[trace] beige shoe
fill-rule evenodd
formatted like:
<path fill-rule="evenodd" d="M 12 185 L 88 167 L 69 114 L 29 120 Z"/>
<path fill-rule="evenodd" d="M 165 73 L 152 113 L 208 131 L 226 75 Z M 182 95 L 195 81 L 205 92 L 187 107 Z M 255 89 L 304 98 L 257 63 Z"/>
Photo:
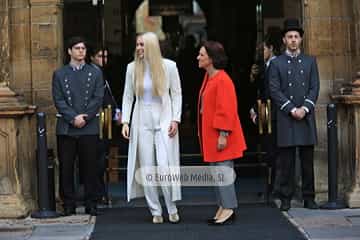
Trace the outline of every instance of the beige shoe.
<path fill-rule="evenodd" d="M 219 207 L 216 213 L 214 218 L 215 220 L 219 218 L 221 214 L 224 209 L 222 206 L 219 206 Z"/>
<path fill-rule="evenodd" d="M 169 219 L 170 223 L 175 223 L 173 224 L 179 223 L 180 219 L 180 218 L 178 214 L 179 213 L 174 213 L 176 214 L 169 214 Z"/>
<path fill-rule="evenodd" d="M 161 216 L 153 216 L 153 218 L 152 222 L 155 224 L 159 224 L 163 223 L 163 217 Z"/>

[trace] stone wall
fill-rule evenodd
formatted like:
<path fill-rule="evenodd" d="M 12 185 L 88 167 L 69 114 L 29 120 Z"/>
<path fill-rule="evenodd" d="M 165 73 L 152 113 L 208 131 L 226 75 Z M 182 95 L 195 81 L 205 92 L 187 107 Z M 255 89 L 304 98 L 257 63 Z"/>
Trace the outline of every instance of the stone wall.
<path fill-rule="evenodd" d="M 308 53 L 317 57 L 320 75 L 320 94 L 316 108 L 319 142 L 316 148 L 316 161 L 315 166 L 316 188 L 319 193 L 327 191 L 327 127 L 326 108 L 330 100 L 329 96 L 338 90 L 342 83 L 351 82 L 353 73 L 352 66 L 352 58 L 353 54 L 350 39 L 352 38 L 351 29 L 353 19 L 352 0 L 304 0 L 304 26 L 306 31 L 304 41 L 305 48 Z M 348 182 L 345 177 L 348 176 L 348 157 L 340 154 L 339 163 L 339 180 L 340 184 L 339 189 L 340 194 L 343 198 Z M 345 116 L 338 125 L 340 128 L 347 120 Z M 339 140 L 346 138 L 340 130 Z M 339 151 L 342 152 L 346 145 L 340 145 Z M 326 197 L 326 195 L 319 195 L 320 199 Z"/>
<path fill-rule="evenodd" d="M 30 0 L 31 9 L 30 12 L 30 29 L 31 37 L 30 48 L 31 54 L 30 58 L 32 82 L 31 90 L 32 94 L 32 103 L 38 107 L 38 111 L 43 111 L 47 113 L 48 146 L 55 150 L 56 146 L 55 131 L 55 125 L 56 119 L 55 115 L 56 111 L 53 104 L 51 91 L 52 75 L 53 71 L 62 65 L 63 49 L 63 21 L 62 4 L 63 0 Z"/>
<path fill-rule="evenodd" d="M 31 38 L 30 29 L 30 11 L 29 0 L 14 0 L 9 2 L 9 9 L 10 43 L 10 50 L 11 66 L 10 70 L 11 74 L 10 86 L 15 92 L 19 94 L 24 95 L 27 102 L 31 103 L 33 102 L 31 88 L 32 90 L 32 79 L 30 57 L 31 53 L 30 48 L 30 42 Z"/>
<path fill-rule="evenodd" d="M 353 73 L 360 71 L 360 1 L 354 0 L 353 1 L 353 7 L 354 15 L 352 23 L 352 28 L 351 30 L 353 34 L 352 39 L 351 37 L 350 42 L 352 45 L 352 50 L 354 58 L 353 59 L 353 67 L 352 69 Z"/>

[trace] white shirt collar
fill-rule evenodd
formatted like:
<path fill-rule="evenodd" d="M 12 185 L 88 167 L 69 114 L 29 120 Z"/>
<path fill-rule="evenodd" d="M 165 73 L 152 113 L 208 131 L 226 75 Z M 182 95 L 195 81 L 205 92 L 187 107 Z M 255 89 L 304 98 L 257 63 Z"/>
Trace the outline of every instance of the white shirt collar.
<path fill-rule="evenodd" d="M 265 62 L 266 67 L 269 67 L 271 61 L 276 58 L 276 55 L 272 56 L 271 59 L 270 57 L 266 63 Z"/>
<path fill-rule="evenodd" d="M 293 58 L 295 58 L 299 56 L 301 52 L 299 48 L 296 52 L 291 52 L 287 49 L 286 48 L 285 54 L 290 57 Z"/>
<path fill-rule="evenodd" d="M 85 65 L 85 63 L 78 64 L 80 65 L 73 63 L 75 62 L 70 62 L 69 64 L 71 67 L 73 71 L 75 71 L 82 70 Z"/>

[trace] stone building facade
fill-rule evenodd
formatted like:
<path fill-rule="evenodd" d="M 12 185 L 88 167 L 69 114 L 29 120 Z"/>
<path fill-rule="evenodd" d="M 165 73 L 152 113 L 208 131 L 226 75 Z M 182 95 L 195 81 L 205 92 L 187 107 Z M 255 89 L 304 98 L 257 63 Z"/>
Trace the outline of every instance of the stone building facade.
<path fill-rule="evenodd" d="M 54 135 L 55 117 L 55 110 L 52 103 L 51 88 L 52 71 L 62 65 L 63 43 L 63 0 L 0 0 L 0 217 L 19 217 L 24 216 L 36 206 L 36 162 L 35 153 L 36 145 L 35 110 L 47 112 L 48 140 L 49 147 L 55 148 L 56 144 Z M 357 109 L 360 101 L 355 97 L 349 99 L 345 101 L 343 96 L 338 96 L 344 83 L 351 83 L 360 69 L 360 2 L 356 0 L 299 0 L 302 10 L 302 19 L 306 33 L 304 41 L 305 52 L 317 57 L 320 72 L 321 86 L 321 92 L 317 107 L 317 120 L 319 143 L 316 148 L 316 187 L 319 199 L 326 199 L 327 187 L 327 127 L 326 108 L 328 103 L 334 100 L 343 103 L 338 105 L 339 149 L 339 190 L 341 198 L 347 196 L 348 204 L 352 207 L 360 207 L 360 193 L 359 189 L 360 177 L 360 144 L 357 144 L 360 137 Z"/>

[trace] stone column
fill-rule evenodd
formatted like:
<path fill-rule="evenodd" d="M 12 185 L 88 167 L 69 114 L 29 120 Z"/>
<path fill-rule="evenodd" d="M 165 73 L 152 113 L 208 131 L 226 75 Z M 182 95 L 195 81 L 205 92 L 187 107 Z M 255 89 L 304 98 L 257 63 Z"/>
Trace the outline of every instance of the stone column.
<path fill-rule="evenodd" d="M 322 193 L 327 193 L 327 128 L 326 109 L 327 105 L 330 101 L 329 95 L 338 90 L 338 86 L 345 82 L 350 82 L 352 73 L 352 56 L 350 43 L 349 39 L 351 38 L 350 29 L 352 22 L 352 10 L 351 1 L 345 0 L 303 0 L 304 8 L 304 27 L 305 29 L 304 42 L 305 51 L 311 55 L 316 56 L 318 64 L 320 76 L 320 95 L 317 102 L 316 115 L 318 134 L 318 144 L 315 150 L 315 167 L 316 191 Z M 339 159 L 339 178 L 342 179 L 346 174 L 344 167 L 346 159 Z M 339 181 L 339 192 L 344 195 L 345 187 L 342 181 Z M 326 198 L 328 194 L 317 195 L 322 201 Z"/>
<path fill-rule="evenodd" d="M 346 150 L 345 154 L 344 152 L 339 154 L 343 156 L 348 160 L 344 164 L 346 165 L 347 173 L 347 178 L 345 182 L 347 186 L 346 190 L 346 199 L 347 203 L 350 208 L 360 208 L 360 95 L 355 95 L 333 95 L 332 98 L 339 103 L 337 104 L 341 110 L 341 116 L 345 123 L 341 127 L 341 133 L 342 137 L 339 146 L 343 147 L 342 151 Z"/>
<path fill-rule="evenodd" d="M 351 49 L 351 59 L 352 63 L 350 69 L 351 73 L 358 73 L 352 84 L 346 84 L 347 80 L 342 86 L 336 86 L 332 98 L 337 101 L 340 109 L 338 116 L 341 131 L 339 131 L 340 138 L 339 139 L 339 153 L 345 175 L 341 180 L 344 184 L 345 188 L 345 198 L 349 207 L 354 208 L 360 208 L 360 94 L 360 41 L 360 2 L 354 0 L 351 7 L 353 12 L 352 22 L 349 29 L 350 33 L 349 42 Z"/>
<path fill-rule="evenodd" d="M 25 103 L 21 97 L 16 94 L 9 88 L 12 78 L 11 63 L 10 63 L 12 32 L 10 28 L 10 0 L 2 0 L 0 3 L 0 143 L 0 218 L 25 216 L 34 206 L 34 194 L 35 189 L 31 179 L 34 179 L 34 149 L 31 147 L 34 141 L 29 133 L 34 128 L 32 120 L 30 116 L 34 113 L 35 108 Z"/>
<path fill-rule="evenodd" d="M 354 148 L 353 151 L 355 159 L 354 158 L 355 161 L 351 164 L 353 168 L 352 167 L 353 171 L 352 170 L 351 175 L 352 185 L 350 189 L 347 193 L 346 198 L 348 205 L 351 208 L 360 208 L 360 97 L 358 96 L 352 99 L 350 103 L 355 105 L 353 105 L 352 110 L 353 108 L 352 116 L 354 120 L 353 131 L 354 129 L 353 134 L 354 134 L 352 138 L 354 140 L 353 144 Z"/>
<path fill-rule="evenodd" d="M 29 43 L 31 54 L 29 59 L 31 67 L 31 74 L 32 78 L 31 83 L 32 103 L 37 106 L 39 110 L 47 113 L 47 122 L 48 144 L 49 148 L 56 149 L 55 127 L 56 123 L 56 111 L 53 104 L 51 89 L 52 77 L 53 71 L 62 65 L 63 61 L 63 12 L 63 0 L 28 0 L 30 3 L 30 30 L 31 42 Z"/>
<path fill-rule="evenodd" d="M 36 152 L 36 131 L 35 120 L 33 116 L 36 106 L 40 111 L 48 112 L 48 134 L 50 146 L 55 146 L 54 124 L 55 118 L 54 109 L 51 98 L 51 76 L 54 69 L 62 64 L 62 19 L 61 0 L 0 0 L 0 7 L 0 143 L 0 218 L 19 217 L 25 216 L 36 207 L 37 185 L 35 150 Z"/>

